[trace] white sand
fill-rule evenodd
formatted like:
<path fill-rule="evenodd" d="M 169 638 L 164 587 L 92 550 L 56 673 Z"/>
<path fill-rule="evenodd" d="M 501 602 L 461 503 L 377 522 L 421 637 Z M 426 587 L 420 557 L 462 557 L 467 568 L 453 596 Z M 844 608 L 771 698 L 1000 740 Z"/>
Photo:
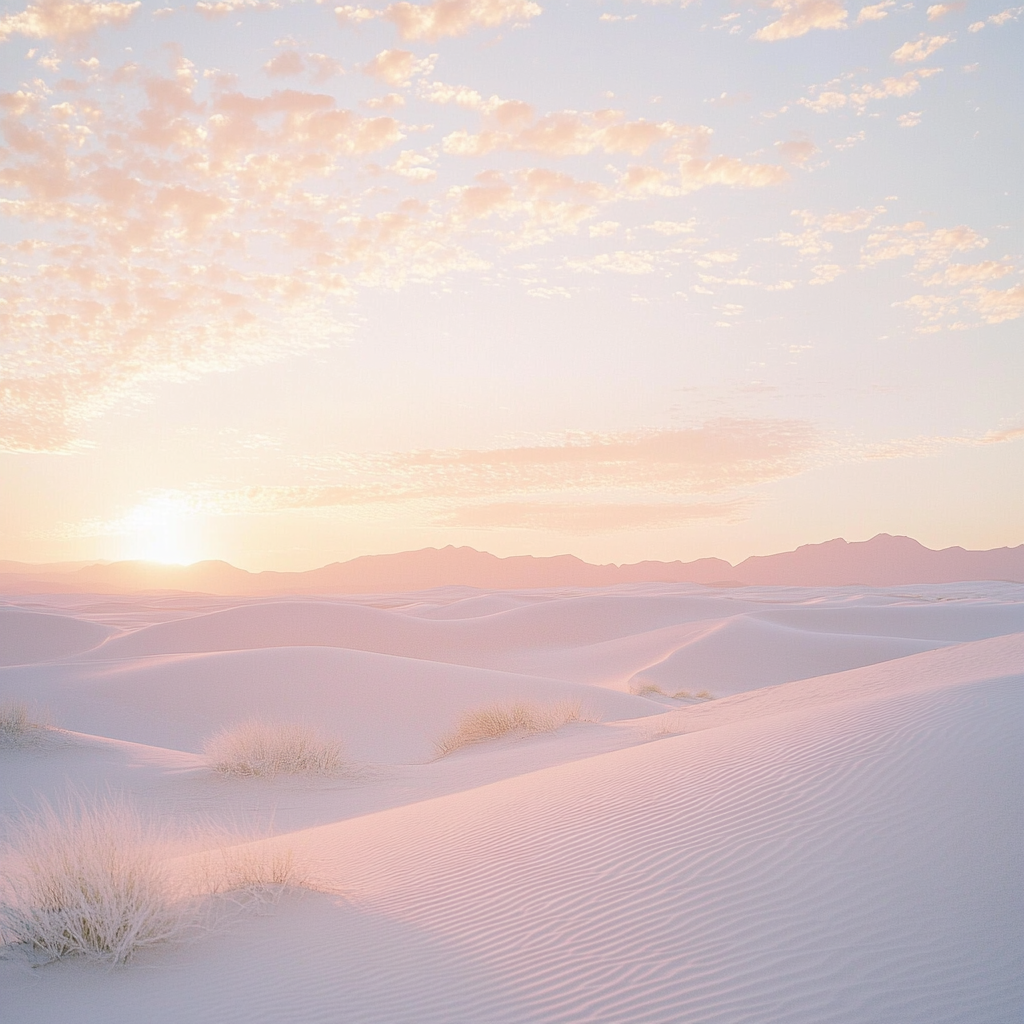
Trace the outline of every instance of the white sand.
<path fill-rule="evenodd" d="M 1024 585 L 952 584 L 885 590 L 627 586 L 598 591 L 471 592 L 459 587 L 418 595 L 251 601 L 209 598 L 40 596 L 0 611 L 0 701 L 25 700 L 66 731 L 0 754 L 2 830 L 14 829 L 11 813 L 67 791 L 126 793 L 147 813 L 182 831 L 198 820 L 266 834 L 258 847 L 292 849 L 313 864 L 326 891 L 294 893 L 259 913 L 246 911 L 183 944 L 151 950 L 116 970 L 73 960 L 33 968 L 20 950 L 0 955 L 0 1022 L 531 1022 L 777 1022 L 865 1024 L 1008 1024 L 1024 1019 L 1024 800 Z M 336 779 L 222 780 L 200 758 L 203 740 L 221 727 L 251 716 L 308 722 L 341 738 L 356 765 Z M 433 742 L 468 707 L 509 699 L 581 701 L 595 720 L 534 738 L 497 740 L 433 761 Z M 704 704 L 628 692 L 644 684 L 717 695 Z"/>

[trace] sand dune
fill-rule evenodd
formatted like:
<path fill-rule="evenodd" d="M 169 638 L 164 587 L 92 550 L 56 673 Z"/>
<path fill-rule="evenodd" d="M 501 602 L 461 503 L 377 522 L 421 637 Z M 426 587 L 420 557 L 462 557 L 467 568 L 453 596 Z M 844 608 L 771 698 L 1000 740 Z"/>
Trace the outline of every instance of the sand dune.
<path fill-rule="evenodd" d="M 15 665 L 54 660 L 85 652 L 98 645 L 112 633 L 110 628 L 74 617 L 27 610 L 14 607 L 0 607 L 0 665 Z"/>
<path fill-rule="evenodd" d="M 542 700 L 580 700 L 598 721 L 631 719 L 664 711 L 660 705 L 625 693 L 560 681 L 351 650 L 320 647 L 278 647 L 253 650 L 135 659 L 114 663 L 64 665 L 37 672 L 23 671 L 9 681 L 0 674 L 0 695 L 31 700 L 51 710 L 53 719 L 73 731 L 197 753 L 208 734 L 248 717 L 316 722 L 338 734 L 356 759 L 400 763 L 425 761 L 433 755 L 433 741 L 451 725 L 461 711 L 480 704 L 515 699 Z"/>
<path fill-rule="evenodd" d="M 266 834 L 253 850 L 290 849 L 315 864 L 324 891 L 291 894 L 260 914 L 239 910 L 211 930 L 113 971 L 70 960 L 35 970 L 17 949 L 0 956 L 0 1020 L 14 1022 L 357 1022 L 388 1024 L 541 1022 L 1009 1024 L 1024 1013 L 1019 954 L 1024 942 L 1021 784 L 1024 780 L 1024 588 L 1005 585 L 918 588 L 913 592 L 746 588 L 727 592 L 646 584 L 589 591 L 468 593 L 459 589 L 375 598 L 239 602 L 227 608 L 178 597 L 175 608 L 79 602 L 82 617 L 4 609 L 29 624 L 19 663 L 0 669 L 0 701 L 20 700 L 44 707 L 61 731 L 1 753 L 3 833 L 17 828 L 11 813 L 61 795 L 71 779 L 85 792 L 125 792 L 146 812 L 183 831 L 199 821 Z M 224 780 L 213 775 L 199 753 L 214 730 L 249 716 L 311 722 L 344 741 L 352 770 L 332 779 Z M 434 761 L 432 743 L 464 709 L 508 699 L 585 701 L 595 720 L 536 737 L 484 743 Z M 622 692 L 639 681 L 697 681 L 733 695 L 699 704 Z"/>
<path fill-rule="evenodd" d="M 635 674 L 630 681 L 632 685 L 655 684 L 668 692 L 710 690 L 717 696 L 749 690 L 755 686 L 766 686 L 902 657 L 935 647 L 935 641 L 822 632 L 791 628 L 757 618 L 736 617 L 719 623 L 675 650 L 665 658 Z M 761 652 L 761 661 L 754 667 L 752 655 L 756 651 Z"/>

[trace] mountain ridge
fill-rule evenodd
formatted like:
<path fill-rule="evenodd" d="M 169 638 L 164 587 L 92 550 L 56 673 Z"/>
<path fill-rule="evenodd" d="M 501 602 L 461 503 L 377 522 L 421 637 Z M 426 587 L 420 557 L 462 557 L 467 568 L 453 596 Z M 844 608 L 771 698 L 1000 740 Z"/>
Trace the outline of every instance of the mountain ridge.
<path fill-rule="evenodd" d="M 599 587 L 625 583 L 691 583 L 707 585 L 886 586 L 992 580 L 1024 583 L 1024 545 L 979 551 L 955 547 L 933 550 L 908 537 L 879 534 L 867 541 L 849 542 L 840 538 L 766 556 L 751 556 L 734 565 L 722 559 L 704 558 L 689 562 L 649 560 L 619 565 L 589 563 L 573 555 L 501 557 L 469 547 L 426 548 L 391 554 L 367 555 L 301 572 L 264 571 L 252 573 L 215 559 L 182 566 L 136 561 L 101 563 L 53 563 L 46 565 L 0 561 L 0 593 L 124 593 L 158 591 L 181 591 L 228 596 L 256 596 L 417 591 L 452 585 L 504 590 L 561 587 Z"/>

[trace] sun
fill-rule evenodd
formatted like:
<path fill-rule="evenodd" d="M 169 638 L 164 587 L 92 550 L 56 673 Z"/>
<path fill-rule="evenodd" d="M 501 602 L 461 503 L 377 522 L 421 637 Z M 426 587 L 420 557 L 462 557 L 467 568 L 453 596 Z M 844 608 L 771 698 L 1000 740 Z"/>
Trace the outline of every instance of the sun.
<path fill-rule="evenodd" d="M 184 565 L 193 563 L 201 558 L 200 549 L 201 545 L 200 530 L 194 511 L 180 497 L 160 495 L 152 498 L 132 509 L 121 521 L 121 558 Z"/>

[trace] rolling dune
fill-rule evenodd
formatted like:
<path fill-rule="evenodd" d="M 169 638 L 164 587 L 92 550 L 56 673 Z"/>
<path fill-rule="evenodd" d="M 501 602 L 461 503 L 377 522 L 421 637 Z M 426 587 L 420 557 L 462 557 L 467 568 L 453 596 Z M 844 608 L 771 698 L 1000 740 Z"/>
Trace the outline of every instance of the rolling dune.
<path fill-rule="evenodd" d="M 0 956 L 0 1020 L 29 1024 L 358 1021 L 362 1024 L 640 1022 L 652 1024 L 1010 1024 L 1024 1012 L 1019 953 L 1024 946 L 1024 863 L 1021 852 L 1024 745 L 1024 589 L 995 585 L 971 591 L 937 587 L 923 594 L 751 588 L 725 595 L 690 587 L 503 594 L 394 595 L 394 600 L 249 602 L 119 632 L 101 623 L 91 650 L 0 670 L 0 698 L 46 706 L 56 727 L 35 744 L 0 751 L 5 835 L 17 831 L 13 811 L 59 797 L 73 779 L 81 792 L 125 792 L 147 814 L 184 831 L 199 821 L 262 833 L 252 852 L 291 851 L 316 867 L 318 891 L 292 892 L 260 913 L 232 910 L 213 928 L 112 971 L 69 960 L 37 969 L 15 948 Z M 342 740 L 353 769 L 335 779 L 221 780 L 198 753 L 211 731 L 249 716 L 310 722 Z M 508 699 L 585 702 L 594 719 L 544 735 L 482 743 L 433 761 L 432 744 L 462 710 Z M 641 677 L 673 685 L 688 674 L 737 693 L 699 704 L 620 692 Z"/>
<path fill-rule="evenodd" d="M 83 653 L 102 643 L 113 631 L 108 627 L 74 617 L 9 607 L 0 607 L 0 666 L 18 665 L 55 660 Z"/>

